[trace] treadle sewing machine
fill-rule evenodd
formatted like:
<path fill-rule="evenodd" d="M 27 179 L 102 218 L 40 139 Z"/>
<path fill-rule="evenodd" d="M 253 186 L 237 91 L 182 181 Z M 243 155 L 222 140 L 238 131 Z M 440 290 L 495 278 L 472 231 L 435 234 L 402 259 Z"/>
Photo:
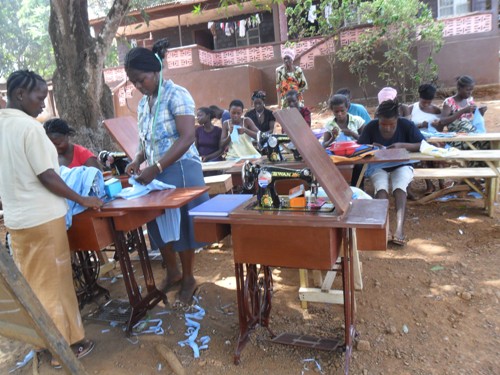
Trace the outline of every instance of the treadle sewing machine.
<path fill-rule="evenodd" d="M 275 134 L 264 132 L 259 131 L 257 135 L 257 143 L 260 148 L 266 151 L 267 156 L 269 161 L 273 162 L 277 162 L 284 161 L 285 159 L 282 154 L 280 147 L 281 144 L 288 144 L 287 148 L 291 151 L 296 161 L 302 160 L 300 154 L 296 148 L 293 144 L 291 138 L 286 134 Z"/>
<path fill-rule="evenodd" d="M 252 190 L 257 182 L 257 206 L 265 208 L 279 208 L 285 206 L 290 206 L 279 197 L 275 187 L 275 183 L 281 180 L 300 179 L 308 183 L 311 187 L 311 197 L 317 198 L 317 184 L 309 168 L 295 169 L 273 166 L 263 166 L 247 161 L 243 164 L 242 171 L 243 187 L 248 190 Z"/>
<path fill-rule="evenodd" d="M 259 325 L 267 328 L 274 342 L 325 350 L 345 352 L 345 374 L 348 374 L 355 330 L 353 259 L 354 236 L 356 236 L 358 250 L 386 250 L 387 243 L 388 200 L 351 200 L 352 192 L 344 178 L 305 123 L 297 108 L 275 111 L 274 116 L 282 125 L 304 159 L 307 168 L 295 172 L 285 171 L 286 178 L 294 172 L 306 180 L 316 178 L 335 207 L 333 211 L 309 211 L 274 208 L 275 199 L 271 208 L 258 206 L 254 197 L 228 213 L 228 217 L 200 216 L 194 218 L 196 238 L 201 241 L 212 242 L 222 240 L 228 233 L 232 235 L 237 293 L 239 324 L 239 337 L 234 356 L 235 365 L 239 363 L 241 354 L 253 330 Z M 306 335 L 286 333 L 276 334 L 270 329 L 273 291 L 272 267 L 330 271 L 337 266 L 339 257 L 342 271 L 344 334 L 340 337 L 325 340 Z M 248 184 L 257 181 L 264 168 L 248 165 L 242 169 Z M 276 168 L 274 181 L 268 166 L 267 173 L 271 174 L 271 183 L 279 180 Z M 332 321 L 325 329 L 334 329 Z M 265 195 L 261 190 L 261 198 Z"/>

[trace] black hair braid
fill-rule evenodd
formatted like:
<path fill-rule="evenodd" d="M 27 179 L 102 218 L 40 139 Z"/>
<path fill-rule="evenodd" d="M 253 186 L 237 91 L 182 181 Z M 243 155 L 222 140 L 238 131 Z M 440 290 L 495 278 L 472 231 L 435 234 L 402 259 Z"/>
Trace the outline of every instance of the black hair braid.
<path fill-rule="evenodd" d="M 348 106 L 348 99 L 345 95 L 339 94 L 334 94 L 329 100 L 329 107 L 331 110 L 333 106 L 342 105 Z"/>
<path fill-rule="evenodd" d="M 396 100 L 386 100 L 379 105 L 377 109 L 376 114 L 377 117 L 388 118 L 392 118 L 399 117 L 399 109 L 400 105 L 398 101 Z"/>
<path fill-rule="evenodd" d="M 475 82 L 473 78 L 467 75 L 463 75 L 458 77 L 457 78 L 457 86 L 460 87 L 472 86 L 475 85 Z"/>
<path fill-rule="evenodd" d="M 52 118 L 54 119 L 47 120 L 43 125 L 44 128 L 46 132 L 46 134 L 54 134 L 56 133 L 66 135 L 70 135 L 70 136 L 75 134 L 75 130 L 69 126 L 67 122 L 62 119 L 58 118 Z"/>
<path fill-rule="evenodd" d="M 156 54 L 163 60 L 167 52 L 169 45 L 169 41 L 165 38 L 164 38 L 155 42 L 152 49 L 152 52 Z"/>
<path fill-rule="evenodd" d="M 232 100 L 229 106 L 229 109 L 234 106 L 235 107 L 242 107 L 240 108 L 244 109 L 244 105 L 242 101 L 238 99 L 234 99 L 236 100 Z"/>
<path fill-rule="evenodd" d="M 14 72 L 8 77 L 7 84 L 7 96 L 9 99 L 12 98 L 13 93 L 15 89 L 20 88 L 26 89 L 30 93 L 36 86 L 38 82 L 47 83 L 41 76 L 37 74 L 32 71 L 26 70 L 19 70 Z"/>
<path fill-rule="evenodd" d="M 215 118 L 215 114 L 213 110 L 208 107 L 202 107 L 198 108 L 198 111 L 201 111 L 210 117 L 211 120 Z"/>

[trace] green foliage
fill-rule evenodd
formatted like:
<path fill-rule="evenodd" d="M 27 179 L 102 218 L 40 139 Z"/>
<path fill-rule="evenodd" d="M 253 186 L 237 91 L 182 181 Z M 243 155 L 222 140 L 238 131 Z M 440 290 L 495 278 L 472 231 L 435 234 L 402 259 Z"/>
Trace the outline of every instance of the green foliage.
<path fill-rule="evenodd" d="M 366 92 L 366 86 L 370 84 L 367 71 L 372 67 L 377 67 L 379 77 L 388 85 L 396 87 L 405 100 L 407 94 L 416 92 L 416 88 L 423 82 L 431 82 L 437 80 L 437 67 L 433 60 L 433 56 L 442 47 L 442 24 L 432 18 L 432 13 L 426 4 L 418 0 L 375 0 L 371 1 L 349 0 L 322 0 L 317 11 L 317 26 L 313 28 L 307 20 L 311 0 L 297 0 L 296 5 L 287 9 L 290 33 L 297 38 L 320 35 L 337 40 L 341 32 L 358 25 L 366 26 L 358 40 L 340 48 L 337 42 L 337 50 L 330 59 L 331 63 L 337 58 L 341 61 L 348 63 L 350 72 L 358 78 L 360 87 Z M 418 45 L 427 47 L 428 56 L 417 61 L 416 54 Z M 332 10 L 329 18 L 325 17 L 325 10 L 328 6 Z"/>
<path fill-rule="evenodd" d="M 55 63 L 53 55 L 53 51 L 48 31 L 48 21 L 50 10 L 49 0 L 24 0 L 20 1 L 0 0 L 0 23 L 2 26 L 0 33 L 0 60 L 2 63 L 0 66 L 0 76 L 6 77 L 12 72 L 19 69 L 29 69 L 34 71 L 46 78 L 51 78 L 55 68 Z"/>

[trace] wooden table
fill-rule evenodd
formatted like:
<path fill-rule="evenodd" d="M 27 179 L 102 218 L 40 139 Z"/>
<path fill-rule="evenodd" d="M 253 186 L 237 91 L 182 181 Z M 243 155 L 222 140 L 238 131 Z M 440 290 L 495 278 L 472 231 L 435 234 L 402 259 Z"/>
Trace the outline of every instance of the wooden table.
<path fill-rule="evenodd" d="M 500 163 L 500 150 L 496 149 L 490 150 L 460 150 L 454 155 L 439 157 L 423 154 L 419 152 L 409 154 L 410 159 L 414 160 L 431 161 L 439 162 L 440 161 L 452 162 L 457 161 L 465 162 L 472 161 L 482 161 L 489 167 L 496 177 L 491 179 L 491 182 L 487 184 L 486 190 L 487 198 L 487 204 L 486 204 L 489 216 L 493 216 L 493 203 L 497 200 L 498 186 L 498 182 L 500 175 L 500 170 L 498 166 Z M 475 168 L 467 168 L 469 173 L 473 173 Z M 475 190 L 476 190 L 472 184 L 468 184 Z"/>
<path fill-rule="evenodd" d="M 429 143 L 438 143 L 459 142 L 463 142 L 467 143 L 470 148 L 473 149 L 472 143 L 478 141 L 486 141 L 490 142 L 491 149 L 500 149 L 500 133 L 483 133 L 477 134 L 469 133 L 467 134 L 458 134 L 452 137 L 430 137 L 425 140 Z"/>
<path fill-rule="evenodd" d="M 194 188 L 181 188 L 152 192 L 145 196 L 130 200 L 116 199 L 104 205 L 100 211 L 88 210 L 73 217 L 73 224 L 67 233 L 71 250 L 100 250 L 114 243 L 119 260 L 127 293 L 131 307 L 131 312 L 127 324 L 127 334 L 130 334 L 131 328 L 152 308 L 161 300 L 166 300 L 166 295 L 156 287 L 142 229 L 143 225 L 161 215 L 167 208 L 179 208 L 201 195 L 208 190 L 207 186 Z M 128 249 L 130 245 L 137 250 L 146 286 L 145 295 L 141 293 L 134 274 Z"/>
<path fill-rule="evenodd" d="M 371 243 L 378 242 L 385 248 L 387 231 L 388 211 L 388 200 L 355 200 L 346 214 L 340 218 L 334 213 L 321 213 L 278 211 L 263 211 L 247 209 L 250 201 L 240 206 L 227 217 L 194 217 L 197 240 L 212 242 L 220 240 L 223 236 L 231 231 L 233 243 L 239 322 L 239 337 L 234 356 L 235 365 L 239 363 L 241 353 L 249 339 L 250 333 L 260 324 L 269 330 L 272 337 L 276 337 L 269 327 L 272 303 L 272 273 L 270 267 L 280 267 L 316 270 L 333 270 L 342 248 L 343 252 L 341 260 L 343 287 L 345 329 L 343 339 L 339 339 L 330 349 L 345 351 L 346 373 L 348 373 L 350 359 L 355 331 L 354 322 L 353 235 L 353 229 L 357 228 L 357 237 L 369 238 Z"/>

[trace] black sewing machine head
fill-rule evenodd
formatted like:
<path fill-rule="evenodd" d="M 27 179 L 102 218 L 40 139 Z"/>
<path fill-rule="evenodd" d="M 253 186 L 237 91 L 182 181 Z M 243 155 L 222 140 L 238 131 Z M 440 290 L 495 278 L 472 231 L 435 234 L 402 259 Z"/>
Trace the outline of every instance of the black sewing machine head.
<path fill-rule="evenodd" d="M 125 174 L 125 167 L 130 161 L 127 156 L 125 152 L 112 152 L 104 150 L 99 153 L 98 158 L 101 163 L 105 168 L 109 168 L 113 173 L 113 175 L 118 175 Z"/>
<path fill-rule="evenodd" d="M 252 190 L 257 182 L 257 203 L 260 207 L 269 208 L 279 208 L 281 205 L 280 199 L 275 189 L 275 182 L 279 180 L 292 179 L 300 179 L 308 183 L 315 192 L 317 191 L 316 182 L 309 168 L 297 169 L 292 169 L 274 166 L 262 166 L 246 161 L 242 168 L 242 177 L 244 189 Z"/>
<path fill-rule="evenodd" d="M 276 162 L 283 161 L 284 159 L 280 149 L 280 144 L 288 143 L 287 147 L 293 154 L 295 160 L 301 160 L 301 157 L 297 149 L 296 149 L 288 135 L 284 134 L 274 134 L 263 132 L 258 132 L 257 137 L 257 143 L 260 148 L 266 151 L 267 156 L 269 161 Z"/>

